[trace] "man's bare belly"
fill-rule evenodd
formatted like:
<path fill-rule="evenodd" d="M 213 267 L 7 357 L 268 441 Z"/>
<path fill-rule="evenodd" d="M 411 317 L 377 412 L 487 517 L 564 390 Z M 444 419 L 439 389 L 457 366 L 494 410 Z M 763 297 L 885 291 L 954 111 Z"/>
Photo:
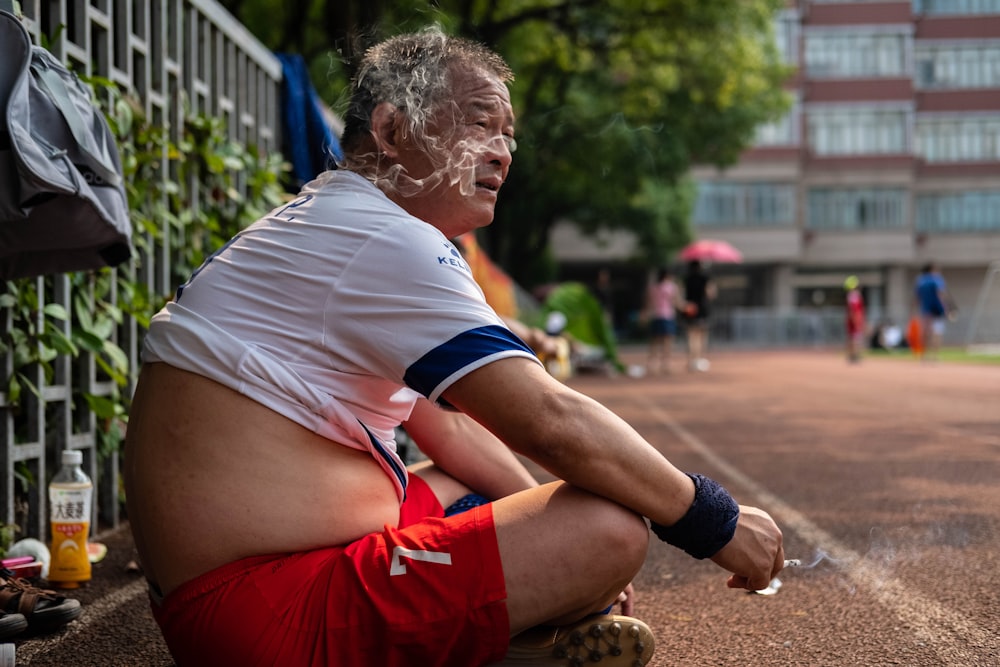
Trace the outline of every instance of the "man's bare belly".
<path fill-rule="evenodd" d="M 126 507 L 144 572 L 166 594 L 184 582 L 224 564 L 247 556 L 291 552 L 346 543 L 398 521 L 399 504 L 393 485 L 370 454 L 334 443 L 244 396 L 206 378 L 159 363 L 144 366 L 131 407 L 125 452 Z"/>

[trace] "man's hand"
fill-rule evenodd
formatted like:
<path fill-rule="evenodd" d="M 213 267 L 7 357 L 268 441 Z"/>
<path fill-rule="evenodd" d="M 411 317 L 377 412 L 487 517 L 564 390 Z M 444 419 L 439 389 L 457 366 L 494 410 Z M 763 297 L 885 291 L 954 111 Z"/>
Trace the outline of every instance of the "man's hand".
<path fill-rule="evenodd" d="M 531 328 L 525 341 L 538 356 L 545 358 L 553 358 L 558 356 L 560 347 L 559 341 L 559 337 L 551 336 L 541 329 L 535 328 Z"/>
<path fill-rule="evenodd" d="M 622 593 L 620 593 L 614 604 L 620 604 L 621 615 L 630 616 L 634 615 L 635 595 L 634 587 L 632 583 L 629 583 Z"/>
<path fill-rule="evenodd" d="M 729 588 L 741 588 L 752 591 L 764 589 L 783 567 L 784 561 L 784 553 L 782 545 L 782 533 L 770 516 L 762 510 L 753 507 L 741 506 L 736 531 L 731 541 L 710 559 L 733 574 L 726 583 Z"/>

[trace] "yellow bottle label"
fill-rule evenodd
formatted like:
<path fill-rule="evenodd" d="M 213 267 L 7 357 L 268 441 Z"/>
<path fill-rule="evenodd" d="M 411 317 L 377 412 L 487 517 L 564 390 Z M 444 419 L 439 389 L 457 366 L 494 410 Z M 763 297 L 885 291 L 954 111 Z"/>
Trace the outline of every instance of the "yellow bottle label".
<path fill-rule="evenodd" d="M 87 543 L 89 534 L 92 488 L 90 484 L 75 484 L 50 488 L 51 529 L 52 537 L 49 581 L 55 584 L 89 581 L 91 577 L 91 565 L 87 551 Z"/>

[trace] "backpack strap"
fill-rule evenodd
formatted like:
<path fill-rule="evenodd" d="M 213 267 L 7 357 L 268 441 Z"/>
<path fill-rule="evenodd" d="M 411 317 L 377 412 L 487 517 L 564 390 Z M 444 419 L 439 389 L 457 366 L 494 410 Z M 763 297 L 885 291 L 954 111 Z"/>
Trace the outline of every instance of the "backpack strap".
<path fill-rule="evenodd" d="M 88 165 L 108 184 L 116 186 L 120 184 L 121 178 L 116 167 L 116 163 L 107 144 L 95 137 L 94 133 L 88 130 L 84 119 L 76 107 L 67 88 L 66 77 L 73 77 L 75 85 L 83 86 L 71 71 L 63 70 L 65 76 L 55 69 L 58 65 L 47 51 L 35 48 L 31 64 L 31 70 L 40 86 L 54 103 L 67 124 L 76 142 L 77 146 L 87 159 Z M 89 90 L 85 93 L 89 100 Z"/>
<path fill-rule="evenodd" d="M 11 94 L 21 77 L 26 75 L 32 46 L 29 33 L 18 17 L 20 11 L 18 2 L 11 0 L 0 0 L 0 56 L 0 150 L 10 150 L 12 142 L 8 126 L 8 106 Z M 0 195 L 0 211 L 3 211 L 3 197 Z"/>

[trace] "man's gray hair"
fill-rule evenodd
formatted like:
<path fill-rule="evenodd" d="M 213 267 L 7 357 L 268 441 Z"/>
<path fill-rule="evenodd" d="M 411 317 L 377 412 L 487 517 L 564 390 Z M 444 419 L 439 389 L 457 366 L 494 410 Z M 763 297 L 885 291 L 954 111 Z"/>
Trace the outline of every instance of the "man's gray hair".
<path fill-rule="evenodd" d="M 393 37 L 368 49 L 352 82 L 351 97 L 341 140 L 348 168 L 358 155 L 371 131 L 371 113 L 380 103 L 388 102 L 404 112 L 408 123 L 408 131 L 416 138 L 426 138 L 426 124 L 435 111 L 452 99 L 450 73 L 456 69 L 482 70 L 507 83 L 513 80 L 513 73 L 503 58 L 486 46 L 465 38 L 445 35 L 436 25 L 417 32 Z"/>

